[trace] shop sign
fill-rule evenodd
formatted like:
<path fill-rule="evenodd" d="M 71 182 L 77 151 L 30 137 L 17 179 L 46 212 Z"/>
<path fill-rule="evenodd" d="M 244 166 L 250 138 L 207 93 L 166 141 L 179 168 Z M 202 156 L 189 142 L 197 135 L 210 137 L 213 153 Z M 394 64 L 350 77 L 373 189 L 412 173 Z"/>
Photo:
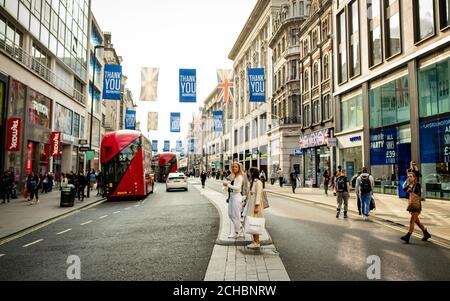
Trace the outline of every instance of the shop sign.
<path fill-rule="evenodd" d="M 420 123 L 420 139 L 421 163 L 446 163 L 450 162 L 450 117 L 443 119 L 437 119 Z"/>
<path fill-rule="evenodd" d="M 338 143 L 336 138 L 329 138 L 328 141 L 327 146 L 330 147 L 337 147 Z"/>
<path fill-rule="evenodd" d="M 75 138 L 73 136 L 65 134 L 62 134 L 62 140 L 69 142 L 73 144 L 75 143 Z"/>
<path fill-rule="evenodd" d="M 354 136 L 349 138 L 350 142 L 357 142 L 362 141 L 362 137 L 360 136 Z"/>
<path fill-rule="evenodd" d="M 7 123 L 7 143 L 6 147 L 7 151 L 12 152 L 19 152 L 20 150 L 20 143 L 21 123 L 22 123 L 20 118 L 10 118 Z"/>
<path fill-rule="evenodd" d="M 33 161 L 34 147 L 34 143 L 32 142 L 28 142 L 27 148 L 26 165 L 25 169 L 26 173 L 27 174 L 31 174 L 31 173 L 33 169 Z"/>
<path fill-rule="evenodd" d="M 397 128 L 389 128 L 385 129 L 371 131 L 370 138 L 370 151 L 371 165 L 389 165 L 397 163 L 397 150 L 398 132 Z"/>
<path fill-rule="evenodd" d="M 302 156 L 303 152 L 302 149 L 296 149 L 295 152 L 295 156 Z"/>
<path fill-rule="evenodd" d="M 52 132 L 50 140 L 51 146 L 51 155 L 52 157 L 56 157 L 60 155 L 61 149 L 61 132 Z"/>
<path fill-rule="evenodd" d="M 309 134 L 301 136 L 300 137 L 300 149 L 311 148 L 313 147 L 326 145 L 328 144 L 329 137 L 330 139 L 329 129 L 325 129 L 327 130 L 322 130 Z"/>

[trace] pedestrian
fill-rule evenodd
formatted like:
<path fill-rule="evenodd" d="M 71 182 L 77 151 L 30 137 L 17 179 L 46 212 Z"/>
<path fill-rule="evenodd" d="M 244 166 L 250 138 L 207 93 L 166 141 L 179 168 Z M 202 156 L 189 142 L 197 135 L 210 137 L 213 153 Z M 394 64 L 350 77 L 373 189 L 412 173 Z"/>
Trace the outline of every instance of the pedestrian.
<path fill-rule="evenodd" d="M 274 171 L 272 171 L 270 177 L 271 185 L 275 185 L 274 184 L 276 180 L 276 175 Z"/>
<path fill-rule="evenodd" d="M 250 168 L 250 195 L 248 201 L 247 208 L 247 212 L 246 216 L 254 217 L 259 218 L 264 218 L 263 209 L 263 189 L 262 182 L 260 178 L 260 174 L 258 168 Z M 260 248 L 260 235 L 253 235 L 253 242 L 246 247 L 253 249 Z"/>
<path fill-rule="evenodd" d="M 260 179 L 263 185 L 263 189 L 265 189 L 265 183 L 267 180 L 266 174 L 265 173 L 263 169 L 261 169 L 260 174 Z"/>
<path fill-rule="evenodd" d="M 243 181 L 241 195 L 242 195 L 241 212 L 241 218 L 245 216 L 246 214 L 247 207 L 247 203 L 250 193 L 250 184 L 249 179 L 251 179 L 250 171 L 246 172 L 248 173 L 244 173 L 243 177 Z"/>
<path fill-rule="evenodd" d="M 279 168 L 277 172 L 277 176 L 279 180 L 279 184 L 282 189 L 283 186 L 284 176 L 281 168 Z"/>
<path fill-rule="evenodd" d="M 328 189 L 330 180 L 330 176 L 328 172 L 328 170 L 325 170 L 323 175 L 323 179 L 324 185 L 325 195 L 329 196 L 328 195 Z"/>
<path fill-rule="evenodd" d="M 54 184 L 54 178 L 53 173 L 49 173 L 48 176 L 48 192 L 51 192 L 53 188 Z"/>
<path fill-rule="evenodd" d="M 78 179 L 77 184 L 79 185 L 75 188 L 77 188 L 77 196 L 79 201 L 84 201 L 84 191 L 87 185 L 88 185 L 87 180 L 88 179 L 84 176 L 83 172 L 80 171 L 78 175 Z"/>
<path fill-rule="evenodd" d="M 335 172 L 331 178 L 330 181 L 331 179 L 331 186 L 333 193 L 334 196 L 338 195 L 336 193 L 336 188 L 335 186 L 338 173 L 339 172 Z"/>
<path fill-rule="evenodd" d="M 411 161 L 410 163 L 410 167 L 407 171 L 407 174 L 411 172 L 413 172 L 419 183 L 421 176 L 422 178 L 422 175 L 419 170 L 417 166 L 417 163 L 415 161 Z"/>
<path fill-rule="evenodd" d="M 89 185 L 91 192 L 95 187 L 94 188 L 96 181 L 96 174 L 94 169 L 92 169 L 89 175 Z"/>
<path fill-rule="evenodd" d="M 357 174 L 352 177 L 351 182 L 352 188 L 355 189 L 356 187 L 356 182 L 358 177 L 362 174 L 362 173 L 360 169 Z M 357 206 L 359 214 L 359 215 L 363 214 L 361 212 L 361 201 L 358 194 L 356 194 L 357 204 Z"/>
<path fill-rule="evenodd" d="M 8 183 L 8 177 L 7 172 L 3 172 L 5 173 L 2 175 L 0 175 L 0 194 L 3 200 L 3 204 L 11 202 L 10 201 L 10 197 Z"/>
<path fill-rule="evenodd" d="M 243 237 L 243 231 L 241 221 L 242 192 L 244 181 L 244 177 L 243 168 L 241 164 L 235 161 L 232 166 L 231 182 L 224 181 L 223 184 L 224 187 L 229 189 L 230 195 L 228 206 L 228 215 L 231 220 L 234 227 L 234 233 L 231 233 L 228 238 L 232 239 L 233 238 Z"/>
<path fill-rule="evenodd" d="M 296 170 L 292 170 L 292 172 L 290 174 L 290 179 L 292 187 L 292 190 L 295 195 L 295 191 L 297 187 L 298 173 L 297 174 Z"/>
<path fill-rule="evenodd" d="M 42 187 L 41 194 L 49 192 L 48 191 L 48 174 L 46 173 L 41 177 Z"/>
<path fill-rule="evenodd" d="M 364 221 L 369 218 L 370 206 L 373 195 L 374 181 L 373 177 L 369 173 L 367 168 L 363 167 L 361 175 L 357 179 L 355 188 L 357 195 L 361 201 L 361 209 Z"/>
<path fill-rule="evenodd" d="M 204 169 L 201 173 L 200 177 L 201 179 L 202 187 L 204 190 L 205 186 L 205 185 L 207 177 L 207 174 Z"/>
<path fill-rule="evenodd" d="M 11 188 L 11 199 L 17 199 L 17 185 L 16 181 L 13 180 Z"/>
<path fill-rule="evenodd" d="M 97 184 L 97 196 L 102 196 L 103 194 L 103 186 L 104 188 L 103 179 L 103 175 L 102 171 L 99 171 L 96 178 Z"/>
<path fill-rule="evenodd" d="M 26 182 L 27 189 L 30 194 L 29 198 L 30 202 L 30 205 L 38 204 L 39 202 L 38 194 L 40 183 L 40 179 L 33 171 L 32 174 L 28 176 L 27 183 Z M 36 196 L 36 202 L 33 202 L 33 201 Z"/>
<path fill-rule="evenodd" d="M 342 203 L 344 203 L 344 219 L 348 218 L 348 205 L 350 186 L 348 179 L 345 174 L 345 170 L 342 170 L 336 180 L 337 203 L 337 211 L 336 218 L 339 218 L 342 207 Z"/>
<path fill-rule="evenodd" d="M 409 204 L 407 210 L 411 214 L 409 232 L 404 236 L 400 238 L 407 243 L 409 243 L 410 238 L 414 230 L 415 224 L 422 230 L 424 237 L 423 235 L 422 241 L 427 241 L 431 236 L 424 225 L 420 222 L 419 216 L 422 210 L 421 199 L 421 186 L 419 182 L 419 178 L 417 173 L 413 171 L 408 173 L 408 184 L 406 190 L 409 195 Z"/>

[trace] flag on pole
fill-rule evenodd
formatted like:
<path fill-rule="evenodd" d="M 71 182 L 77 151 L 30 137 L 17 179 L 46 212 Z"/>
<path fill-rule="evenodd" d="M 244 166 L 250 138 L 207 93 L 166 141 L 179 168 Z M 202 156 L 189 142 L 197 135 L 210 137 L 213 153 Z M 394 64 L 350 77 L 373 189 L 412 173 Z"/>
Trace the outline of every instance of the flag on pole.
<path fill-rule="evenodd" d="M 141 88 L 140 101 L 157 101 L 157 92 L 159 72 L 159 68 L 142 68 L 141 71 Z"/>
<path fill-rule="evenodd" d="M 153 131 L 157 131 L 158 129 L 158 112 L 149 112 L 148 115 L 148 132 Z"/>
<path fill-rule="evenodd" d="M 218 84 L 217 89 L 217 93 L 218 99 L 219 101 L 223 101 L 223 103 L 227 103 L 229 100 L 234 101 L 234 74 L 233 70 L 219 69 L 217 71 Z"/>

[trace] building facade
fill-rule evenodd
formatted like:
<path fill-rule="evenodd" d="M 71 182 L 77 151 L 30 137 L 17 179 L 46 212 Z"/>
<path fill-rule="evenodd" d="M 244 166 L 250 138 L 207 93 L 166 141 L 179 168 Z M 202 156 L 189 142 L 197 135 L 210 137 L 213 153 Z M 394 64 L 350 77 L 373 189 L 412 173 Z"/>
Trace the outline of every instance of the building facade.
<path fill-rule="evenodd" d="M 1 0 L 0 5 L 0 87 L 2 103 L 2 125 L 15 125 L 10 128 L 2 126 L 2 140 L 13 137 L 15 146 L 3 151 L 2 168 L 13 171 L 20 191 L 23 187 L 23 181 L 26 175 L 32 172 L 44 174 L 50 171 L 56 172 L 76 170 L 85 162 L 76 150 L 80 138 L 85 138 L 88 39 L 90 38 L 89 25 L 90 6 L 88 1 L 81 0 L 73 1 L 33 1 Z M 52 132 L 61 132 L 61 152 L 59 156 L 52 157 L 50 149 Z"/>
<path fill-rule="evenodd" d="M 233 161 L 241 162 L 247 171 L 251 166 L 264 170 L 267 175 L 269 163 L 269 141 L 267 135 L 268 124 L 272 121 L 270 102 L 268 98 L 272 95 L 272 51 L 269 47 L 269 40 L 272 35 L 273 25 L 273 20 L 280 8 L 281 0 L 263 1 L 259 0 L 257 3 L 227 58 L 234 61 L 233 68 L 235 80 L 235 101 L 225 106 L 225 116 L 232 116 L 232 126 L 226 126 L 226 134 L 230 134 L 230 147 Z M 266 80 L 266 103 L 249 103 L 249 95 L 248 68 L 264 68 Z"/>
<path fill-rule="evenodd" d="M 217 129 L 216 130 L 213 118 L 213 112 L 223 111 L 223 102 L 218 99 L 216 88 L 209 95 L 204 102 L 203 113 L 202 118 L 204 122 L 202 127 L 203 131 L 203 152 L 205 155 L 205 163 L 206 171 L 214 172 L 223 170 L 225 168 L 224 161 L 224 141 L 223 130 Z"/>
<path fill-rule="evenodd" d="M 334 1 L 333 23 L 336 29 L 334 65 L 335 70 L 336 136 L 338 140 L 338 162 L 347 169 L 358 170 L 364 165 L 370 167 L 376 183 L 376 192 L 395 195 L 406 196 L 400 187 L 406 178 L 406 171 L 411 160 L 417 161 L 423 176 L 421 180 L 426 197 L 450 200 L 450 170 L 449 166 L 450 152 L 450 103 L 449 94 L 450 32 L 449 1 L 427 0 L 410 1 L 406 0 L 388 1 L 373 0 L 351 1 Z"/>

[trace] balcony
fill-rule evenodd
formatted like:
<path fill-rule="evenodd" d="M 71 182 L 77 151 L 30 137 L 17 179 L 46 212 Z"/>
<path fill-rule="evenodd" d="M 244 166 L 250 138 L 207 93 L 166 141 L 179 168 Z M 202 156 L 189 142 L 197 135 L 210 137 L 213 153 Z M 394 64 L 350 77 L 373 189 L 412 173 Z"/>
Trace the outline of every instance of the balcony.
<path fill-rule="evenodd" d="M 299 56 L 300 54 L 300 46 L 296 45 L 298 46 L 292 46 L 288 48 L 286 52 L 285 57 L 293 56 L 294 55 Z"/>
<path fill-rule="evenodd" d="M 25 51 L 25 50 L 18 46 L 13 44 L 12 42 L 7 39 L 0 39 L 0 51 L 16 61 L 47 82 L 54 86 L 61 91 L 81 104 L 85 104 L 85 95 L 73 87 L 73 84 L 68 83 L 58 76 L 50 69 Z"/>

